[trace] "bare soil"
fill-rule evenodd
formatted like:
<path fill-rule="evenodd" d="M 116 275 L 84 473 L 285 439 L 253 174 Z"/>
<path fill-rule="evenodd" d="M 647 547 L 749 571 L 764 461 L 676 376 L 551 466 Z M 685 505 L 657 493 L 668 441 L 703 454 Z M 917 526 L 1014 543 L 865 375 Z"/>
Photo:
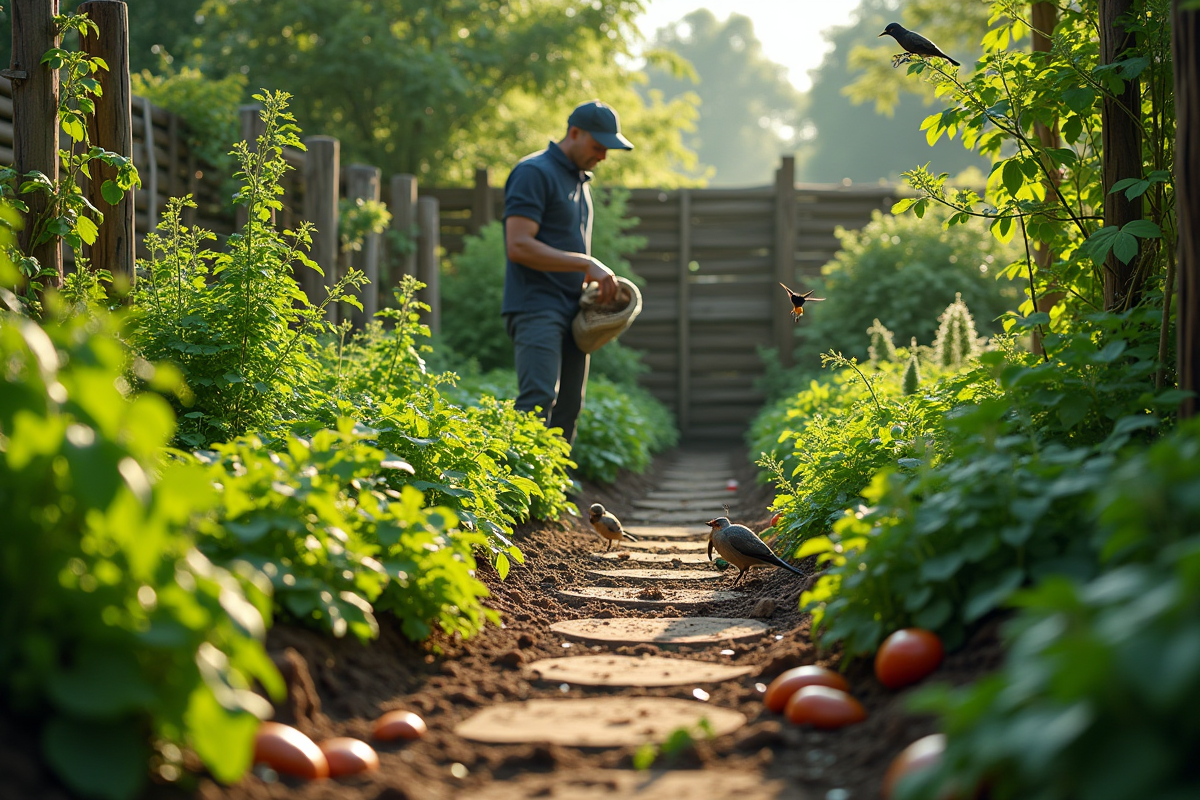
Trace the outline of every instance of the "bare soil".
<path fill-rule="evenodd" d="M 761 598 L 774 599 L 773 634 L 756 643 L 664 650 L 652 645 L 618 647 L 617 654 L 686 654 L 691 658 L 753 667 L 748 676 L 707 687 L 710 704 L 739 711 L 750 720 L 740 731 L 696 746 L 657 767 L 746 771 L 798 787 L 810 800 L 864 800 L 878 797 L 882 775 L 893 756 L 909 743 L 933 731 L 932 721 L 904 711 L 908 691 L 892 692 L 878 683 L 866 659 L 850 664 L 845 674 L 870 715 L 865 722 L 832 733 L 802 729 L 763 709 L 759 687 L 787 668 L 814 663 L 840 668 L 839 655 L 818 652 L 809 637 L 809 618 L 798 611 L 798 597 L 808 581 L 782 570 L 757 570 L 737 588 L 738 599 L 697 609 L 640 609 L 594 601 L 566 602 L 553 593 L 559 586 L 638 585 L 618 578 L 596 579 L 584 574 L 602 563 L 585 556 L 602 549 L 601 540 L 575 517 L 559 523 L 530 523 L 515 533 L 527 560 L 503 581 L 485 565 L 480 575 L 494 593 L 489 603 L 503 614 L 503 627 L 491 627 L 469 641 L 442 636 L 425 643 L 410 643 L 389 619 L 381 619 L 382 635 L 368 646 L 282 623 L 270 631 L 267 646 L 289 681 L 289 699 L 278 708 L 277 720 L 294 724 L 316 740 L 344 735 L 370 741 L 370 722 L 386 710 L 407 709 L 422 715 L 430 732 L 415 742 L 377 743 L 382 769 L 356 777 L 307 783 L 259 769 L 230 788 L 202 776 L 189 791 L 175 786 L 152 786 L 149 797 L 177 800 L 444 800 L 526 773 L 578 774 L 595 769 L 631 769 L 635 747 L 589 749 L 542 745 L 482 745 L 452 734 L 455 725 L 491 703 L 532 698 L 651 696 L 693 698 L 691 685 L 648 689 L 564 686 L 528 678 L 520 667 L 537 659 L 607 650 L 565 641 L 548 630 L 552 623 L 577 617 L 686 616 L 748 617 Z M 33 745 L 0 717 L 0 796 L 8 800 L 68 798 L 37 762 Z M 958 686 L 998 666 L 1001 655 L 994 623 L 983 627 L 963 650 L 949 655 L 935 678 Z M 585 486 L 578 505 L 602 502 L 619 516 L 651 488 L 666 459 L 660 458 L 645 476 L 624 476 L 611 487 Z M 760 530 L 768 524 L 769 490 L 753 484 L 753 467 L 739 458 L 740 508 L 760 517 L 738 519 Z M 732 568 L 723 580 L 704 586 L 725 589 L 734 580 Z"/>

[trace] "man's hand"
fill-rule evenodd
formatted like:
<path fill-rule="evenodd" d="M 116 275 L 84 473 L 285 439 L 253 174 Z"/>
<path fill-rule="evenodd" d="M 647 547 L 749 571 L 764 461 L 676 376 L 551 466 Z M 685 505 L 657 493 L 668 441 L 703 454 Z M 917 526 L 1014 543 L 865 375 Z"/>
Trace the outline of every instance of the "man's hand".
<path fill-rule="evenodd" d="M 599 292 L 599 303 L 604 304 L 610 303 L 616 297 L 617 287 L 615 276 L 612 270 L 593 257 L 585 275 L 585 283 L 597 282 Z"/>
<path fill-rule="evenodd" d="M 568 252 L 556 249 L 535 238 L 540 228 L 538 223 L 530 219 L 518 216 L 510 216 L 505 220 L 506 230 L 507 256 L 514 262 L 536 270 L 550 272 L 585 272 L 585 283 L 596 281 L 599 285 L 599 298 L 601 303 L 608 303 L 616 296 L 617 286 L 613 272 L 600 261 L 586 254 Z"/>

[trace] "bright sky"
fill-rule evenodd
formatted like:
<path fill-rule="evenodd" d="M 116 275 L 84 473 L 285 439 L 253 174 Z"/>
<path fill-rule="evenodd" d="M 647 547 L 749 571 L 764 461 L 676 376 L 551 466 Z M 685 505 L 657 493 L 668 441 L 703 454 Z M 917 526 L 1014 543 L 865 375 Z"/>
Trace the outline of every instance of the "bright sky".
<path fill-rule="evenodd" d="M 753 20 L 755 34 L 762 44 L 765 55 L 771 60 L 788 68 L 790 80 L 797 89 L 805 91 L 811 86 L 807 71 L 818 67 L 827 51 L 821 32 L 830 27 L 847 23 L 860 0 L 649 0 L 647 13 L 642 17 L 641 30 L 649 40 L 657 29 L 677 21 L 698 8 L 708 8 L 719 20 L 725 20 L 733 11 Z"/>

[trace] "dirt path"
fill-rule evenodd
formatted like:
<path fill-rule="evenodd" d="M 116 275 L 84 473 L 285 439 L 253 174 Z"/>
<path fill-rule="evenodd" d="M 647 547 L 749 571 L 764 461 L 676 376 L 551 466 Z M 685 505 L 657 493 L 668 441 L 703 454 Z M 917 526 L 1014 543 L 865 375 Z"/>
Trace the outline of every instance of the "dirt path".
<path fill-rule="evenodd" d="M 646 540 L 670 538 L 621 549 L 629 556 L 597 557 L 605 545 L 583 522 L 528 526 L 517 535 L 528 562 L 502 582 L 493 574 L 484 574 L 506 623 L 466 642 L 443 638 L 426 647 L 411 644 L 387 623 L 380 640 L 366 647 L 283 625 L 271 631 L 269 648 L 288 674 L 291 696 L 278 715 L 315 738 L 351 736 L 369 740 L 370 721 L 384 711 L 403 707 L 423 715 L 430 732 L 420 741 L 378 745 L 382 769 L 367 775 L 305 784 L 260 768 L 233 788 L 202 780 L 190 796 L 204 800 L 318 799 L 373 800 L 517 800 L 525 798 L 724 798 L 792 800 L 863 800 L 877 797 L 882 773 L 895 752 L 932 729 L 929 722 L 902 713 L 904 694 L 888 692 L 875 681 L 867 664 L 855 663 L 846 675 L 871 715 L 865 723 L 830 734 L 800 729 L 762 708 L 762 686 L 784 669 L 811 662 L 836 666 L 836 657 L 820 657 L 809 641 L 809 620 L 796 609 L 805 580 L 782 570 L 759 570 L 717 601 L 684 604 L 672 598 L 672 590 L 729 591 L 736 570 L 720 573 L 704 557 L 704 521 L 721 513 L 720 504 L 729 502 L 732 519 L 764 529 L 766 491 L 753 485 L 753 471 L 738 452 L 679 450 L 659 460 L 646 478 L 628 478 L 609 489 L 591 489 L 576 500 L 582 509 L 598 499 Z M 670 646 L 662 643 L 597 644 L 555 630 L 580 619 L 601 632 L 631 620 L 665 620 L 678 617 L 737 618 L 764 627 L 744 640 Z M 655 657 L 703 662 L 709 675 L 677 685 L 591 686 L 558 677 L 558 665 L 581 656 L 634 657 L 645 665 L 608 667 L 610 683 L 634 672 L 655 677 Z M 727 723 L 730 731 L 638 772 L 631 767 L 640 740 L 653 725 L 674 726 L 694 713 Z M 939 675 L 957 684 L 996 662 L 991 632 L 978 644 L 950 657 Z M 700 572 L 702 580 L 621 575 L 629 568 Z M 580 589 L 621 591 L 637 604 L 576 596 Z M 532 708 L 541 716 L 533 734 L 522 734 L 519 716 Z M 572 720 L 560 715 L 586 702 L 591 704 Z M 164 788 L 151 794 L 178 797 L 176 791 Z"/>

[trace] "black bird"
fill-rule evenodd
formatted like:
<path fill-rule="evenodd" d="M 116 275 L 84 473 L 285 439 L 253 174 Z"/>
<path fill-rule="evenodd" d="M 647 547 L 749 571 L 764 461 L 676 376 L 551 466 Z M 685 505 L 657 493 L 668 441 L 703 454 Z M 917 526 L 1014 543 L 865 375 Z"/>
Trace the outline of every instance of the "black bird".
<path fill-rule="evenodd" d="M 826 298 L 816 298 L 811 296 L 814 290 L 801 294 L 792 290 L 781 282 L 779 285 L 784 288 L 788 295 L 793 307 L 792 311 L 794 320 L 798 321 L 799 317 L 805 313 L 803 307 L 806 301 L 821 301 Z"/>
<path fill-rule="evenodd" d="M 961 66 L 959 62 L 953 59 L 944 53 L 933 43 L 916 32 L 907 30 L 898 23 L 892 22 L 887 25 L 883 33 L 879 34 L 880 38 L 886 34 L 892 36 L 907 53 L 928 57 L 939 57 L 944 59 L 954 66 Z"/>

